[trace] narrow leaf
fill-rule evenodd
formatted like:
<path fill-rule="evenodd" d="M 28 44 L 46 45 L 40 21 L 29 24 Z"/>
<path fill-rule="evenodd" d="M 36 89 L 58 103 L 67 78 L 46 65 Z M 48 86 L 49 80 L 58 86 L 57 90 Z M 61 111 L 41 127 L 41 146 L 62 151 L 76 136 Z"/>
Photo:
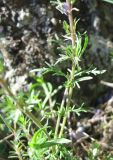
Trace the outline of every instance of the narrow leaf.
<path fill-rule="evenodd" d="M 42 148 L 40 149 L 45 148 L 46 148 L 56 145 L 61 145 L 71 143 L 71 140 L 70 140 L 63 138 L 60 138 L 56 139 L 50 140 L 40 144 L 35 143 L 31 145 L 35 148 L 38 149 Z"/>
<path fill-rule="evenodd" d="M 113 0 L 103 0 L 103 1 L 113 4 Z"/>
<path fill-rule="evenodd" d="M 92 78 L 91 76 L 87 76 L 85 77 L 79 78 L 75 81 L 79 82 L 89 80 L 93 79 Z"/>
<path fill-rule="evenodd" d="M 81 54 L 82 55 L 86 49 L 86 48 L 88 44 L 88 37 L 85 33 L 85 39 L 84 44 L 82 49 Z"/>

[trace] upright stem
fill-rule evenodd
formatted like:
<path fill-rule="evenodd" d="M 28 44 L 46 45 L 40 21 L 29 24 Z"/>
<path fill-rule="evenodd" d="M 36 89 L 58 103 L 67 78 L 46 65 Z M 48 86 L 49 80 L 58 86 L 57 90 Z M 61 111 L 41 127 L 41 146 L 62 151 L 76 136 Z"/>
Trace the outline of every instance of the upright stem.
<path fill-rule="evenodd" d="M 66 2 L 69 8 L 68 15 L 69 22 L 70 28 L 71 37 L 72 43 L 72 47 L 75 51 L 76 47 L 76 31 L 74 29 L 74 22 L 72 12 L 72 7 L 73 7 L 70 1 L 71 0 L 66 0 Z M 68 93 L 68 101 L 66 105 L 66 109 L 67 111 L 68 107 L 70 107 L 71 104 L 71 100 L 73 92 L 73 86 L 70 86 Z M 65 113 L 62 124 L 61 129 L 59 135 L 59 137 L 60 139 L 63 133 L 67 118 L 67 113 Z M 74 75 L 76 66 L 75 62 L 72 61 L 72 67 L 70 77 L 70 81 L 72 82 L 74 78 Z M 74 52 L 72 53 L 73 55 L 74 58 Z"/>
<path fill-rule="evenodd" d="M 68 101 L 66 105 L 66 112 L 64 116 L 61 128 L 59 135 L 59 137 L 60 139 L 63 133 L 66 122 L 67 118 L 67 109 L 70 107 L 72 95 L 73 91 L 73 87 L 71 87 L 69 88 L 68 97 Z M 73 80 L 74 76 L 74 74 L 75 68 L 73 64 L 72 69 L 71 80 Z"/>
<path fill-rule="evenodd" d="M 64 92 L 64 94 L 61 104 L 60 109 L 59 113 L 60 112 L 58 115 L 57 124 L 56 125 L 54 138 L 57 138 L 59 126 L 60 126 L 61 116 L 61 115 L 65 102 L 68 91 L 67 87 Z"/>
<path fill-rule="evenodd" d="M 66 2 L 68 6 L 68 17 L 69 21 L 70 29 L 72 44 L 72 48 L 75 49 L 76 49 L 76 33 L 74 29 L 74 24 L 72 12 L 72 7 L 73 7 L 70 1 L 71 0 L 66 0 Z M 61 103 L 60 112 L 62 112 L 64 105 L 66 101 L 66 95 L 68 95 L 68 101 L 66 105 L 66 111 L 69 106 L 70 106 L 71 102 L 72 95 L 73 91 L 73 86 L 69 87 L 71 88 L 66 88 L 64 92 L 64 96 L 62 101 Z M 64 128 L 66 123 L 67 118 L 67 114 L 65 113 L 63 120 L 61 129 L 59 135 L 59 137 L 61 137 L 63 133 Z M 55 138 L 57 138 L 59 126 L 60 126 L 61 117 L 60 113 L 58 116 L 55 132 Z M 76 67 L 75 62 L 72 61 L 72 67 L 70 77 L 70 81 L 72 82 L 74 78 L 75 68 Z M 74 50 L 73 52 L 73 58 L 74 56 Z"/>
<path fill-rule="evenodd" d="M 72 12 L 72 7 L 73 7 L 70 1 L 71 0 L 66 0 L 66 2 L 69 7 L 68 16 L 70 28 L 71 37 L 72 41 L 72 47 L 74 48 L 76 44 L 76 31 L 74 29 L 74 24 Z"/>

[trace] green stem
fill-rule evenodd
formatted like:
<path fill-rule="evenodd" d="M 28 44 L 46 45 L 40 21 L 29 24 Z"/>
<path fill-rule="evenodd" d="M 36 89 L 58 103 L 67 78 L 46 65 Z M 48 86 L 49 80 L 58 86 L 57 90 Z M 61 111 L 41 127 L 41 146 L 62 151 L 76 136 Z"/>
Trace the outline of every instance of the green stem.
<path fill-rule="evenodd" d="M 71 0 L 66 0 L 66 2 L 69 7 L 68 16 L 70 28 L 71 37 L 72 41 L 72 47 L 74 48 L 76 44 L 76 30 L 75 32 L 73 25 L 74 27 L 74 24 L 72 12 L 72 7 L 73 7 L 70 1 Z"/>
<path fill-rule="evenodd" d="M 66 0 L 66 2 L 69 7 L 68 16 L 70 28 L 72 43 L 72 48 L 75 49 L 77 48 L 75 48 L 76 46 L 76 30 L 75 32 L 73 25 L 74 27 L 74 24 L 72 12 L 72 5 L 70 1 L 71 0 Z M 71 100 L 73 92 L 73 86 L 74 85 L 70 86 L 68 94 L 68 101 L 66 105 L 66 113 L 67 111 L 67 110 L 70 106 L 71 104 Z M 62 124 L 59 135 L 59 138 L 61 138 L 63 133 L 67 118 L 67 113 L 64 115 L 64 116 Z M 75 70 L 76 66 L 75 61 L 74 63 L 72 58 L 72 67 L 70 77 L 70 81 L 72 82 L 74 78 Z M 71 57 L 74 57 L 75 56 L 73 51 L 73 56 Z"/>
<path fill-rule="evenodd" d="M 23 159 L 20 154 L 21 153 L 17 153 L 19 160 L 23 160 Z"/>
<path fill-rule="evenodd" d="M 63 133 L 66 122 L 67 118 L 67 109 L 70 107 L 71 101 L 73 91 L 73 87 L 72 85 L 69 89 L 68 97 L 68 101 L 66 105 L 66 112 L 64 116 L 61 128 L 59 135 L 59 137 L 60 139 Z M 74 63 L 72 66 L 71 79 L 70 77 L 71 81 L 72 81 L 74 77 L 75 67 Z"/>
<path fill-rule="evenodd" d="M 66 122 L 67 118 L 67 114 L 64 115 L 66 116 L 64 116 L 61 128 L 59 135 L 59 138 L 61 138 L 63 133 Z"/>
<path fill-rule="evenodd" d="M 64 94 L 61 104 L 59 112 L 60 112 L 58 115 L 57 122 L 55 130 L 55 133 L 54 138 L 57 138 L 59 126 L 60 126 L 61 117 L 61 113 L 62 113 L 65 102 L 68 91 L 67 87 L 64 92 Z"/>

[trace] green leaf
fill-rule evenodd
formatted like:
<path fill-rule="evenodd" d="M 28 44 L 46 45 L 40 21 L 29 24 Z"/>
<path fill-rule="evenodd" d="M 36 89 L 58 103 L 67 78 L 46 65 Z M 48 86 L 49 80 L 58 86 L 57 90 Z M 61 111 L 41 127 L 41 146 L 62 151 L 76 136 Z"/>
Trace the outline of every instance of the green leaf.
<path fill-rule="evenodd" d="M 92 78 L 91 76 L 87 76 L 79 78 L 75 81 L 79 82 L 89 80 L 93 79 Z"/>
<path fill-rule="evenodd" d="M 112 4 L 113 4 L 113 0 L 101 0 Z"/>
<path fill-rule="evenodd" d="M 65 73 L 62 72 L 60 68 L 55 65 L 57 64 L 51 65 L 52 64 L 47 64 L 48 66 L 48 68 L 42 67 L 44 68 L 35 69 L 29 72 L 32 72 L 30 73 L 35 72 L 40 72 L 42 75 L 52 72 L 53 74 L 54 75 L 66 77 Z"/>
<path fill-rule="evenodd" d="M 75 108 L 75 106 L 72 109 L 73 112 L 75 112 L 77 114 L 77 116 L 80 116 L 80 114 L 81 112 L 85 112 L 86 114 L 87 110 L 84 108 L 84 103 L 81 106 L 78 106 L 78 108 Z M 75 109 L 74 109 L 75 108 Z"/>
<path fill-rule="evenodd" d="M 85 38 L 84 39 L 84 43 L 82 47 L 83 39 L 80 33 L 78 33 L 78 35 L 76 37 L 77 42 L 75 43 L 77 43 L 76 46 L 76 55 L 79 57 L 81 57 L 86 49 L 86 48 L 88 44 L 88 37 L 85 32 L 84 36 Z"/>
<path fill-rule="evenodd" d="M 40 129 L 36 132 L 35 133 L 33 137 L 31 142 L 29 143 L 30 147 L 34 147 L 35 146 L 33 145 L 38 143 L 38 145 L 43 144 L 45 141 L 46 143 L 47 137 L 43 130 L 45 129 L 42 129 L 44 128 Z"/>
<path fill-rule="evenodd" d="M 4 66 L 4 64 L 3 59 L 0 59 L 0 73 L 3 73 L 5 69 Z"/>
<path fill-rule="evenodd" d="M 74 51 L 71 45 L 68 45 L 66 44 L 63 49 L 63 50 L 68 58 L 69 59 L 70 59 L 72 55 L 75 50 L 74 48 Z"/>
<path fill-rule="evenodd" d="M 95 75 L 102 74 L 106 72 L 106 70 L 97 70 L 96 68 L 92 70 L 91 73 Z"/>
<path fill-rule="evenodd" d="M 59 139 L 55 139 L 47 141 L 43 143 L 37 144 L 39 143 L 34 142 L 36 143 L 32 143 L 32 146 L 37 149 L 44 148 L 53 147 L 51 146 L 57 145 L 61 145 L 71 143 L 71 140 L 70 140 L 63 138 L 57 138 Z"/>
<path fill-rule="evenodd" d="M 66 55 L 60 54 L 60 56 L 56 62 L 55 64 L 56 66 L 59 62 L 60 63 L 64 61 L 68 61 L 66 60 L 70 59 L 70 57 Z"/>
<path fill-rule="evenodd" d="M 69 28 L 69 24 L 65 21 L 63 21 L 63 28 L 68 35 L 70 32 Z"/>
<path fill-rule="evenodd" d="M 74 4 L 76 1 L 77 0 L 71 0 L 71 4 Z"/>
<path fill-rule="evenodd" d="M 85 33 L 85 38 L 83 47 L 81 52 L 81 56 L 83 54 L 86 49 L 86 48 L 88 44 L 88 37 Z"/>
<path fill-rule="evenodd" d="M 75 77 L 79 77 L 85 74 L 89 75 L 90 74 L 97 75 L 102 74 L 106 72 L 106 70 L 97 70 L 97 68 L 94 68 L 94 69 L 91 67 L 87 70 L 82 71 L 81 69 L 77 71 L 76 70 Z"/>
<path fill-rule="evenodd" d="M 3 117 L 1 113 L 0 115 L 0 119 L 2 119 L 2 120 L 10 131 L 13 133 L 14 131 L 12 127 L 6 119 L 6 118 Z"/>
<path fill-rule="evenodd" d="M 79 34 L 77 35 L 76 36 L 76 42 L 77 40 L 76 44 L 77 42 L 76 47 L 76 55 L 80 57 L 80 55 L 82 48 L 82 38 L 80 34 Z"/>

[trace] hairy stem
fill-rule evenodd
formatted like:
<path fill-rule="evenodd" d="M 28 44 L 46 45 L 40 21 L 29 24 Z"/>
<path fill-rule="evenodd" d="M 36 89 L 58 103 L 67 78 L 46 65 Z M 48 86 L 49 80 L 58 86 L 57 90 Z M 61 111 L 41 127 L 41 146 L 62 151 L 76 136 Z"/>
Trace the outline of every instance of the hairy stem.
<path fill-rule="evenodd" d="M 74 29 L 74 22 L 72 12 L 72 7 L 73 7 L 70 1 L 71 0 L 66 0 L 66 2 L 69 8 L 68 15 L 69 22 L 70 28 L 71 37 L 72 43 L 72 47 L 75 51 L 76 47 L 76 31 Z M 70 87 L 68 91 L 68 100 L 66 106 L 66 111 L 67 109 L 68 108 L 69 108 L 71 104 L 71 100 L 73 92 L 73 85 L 71 86 Z M 72 67 L 70 75 L 70 81 L 72 82 L 74 78 L 74 75 L 76 67 L 75 61 L 74 63 L 72 59 Z M 60 132 L 59 135 L 59 137 L 60 139 L 63 133 L 67 118 L 67 114 L 65 114 L 63 120 Z M 74 52 L 72 53 L 73 55 L 74 58 Z"/>

